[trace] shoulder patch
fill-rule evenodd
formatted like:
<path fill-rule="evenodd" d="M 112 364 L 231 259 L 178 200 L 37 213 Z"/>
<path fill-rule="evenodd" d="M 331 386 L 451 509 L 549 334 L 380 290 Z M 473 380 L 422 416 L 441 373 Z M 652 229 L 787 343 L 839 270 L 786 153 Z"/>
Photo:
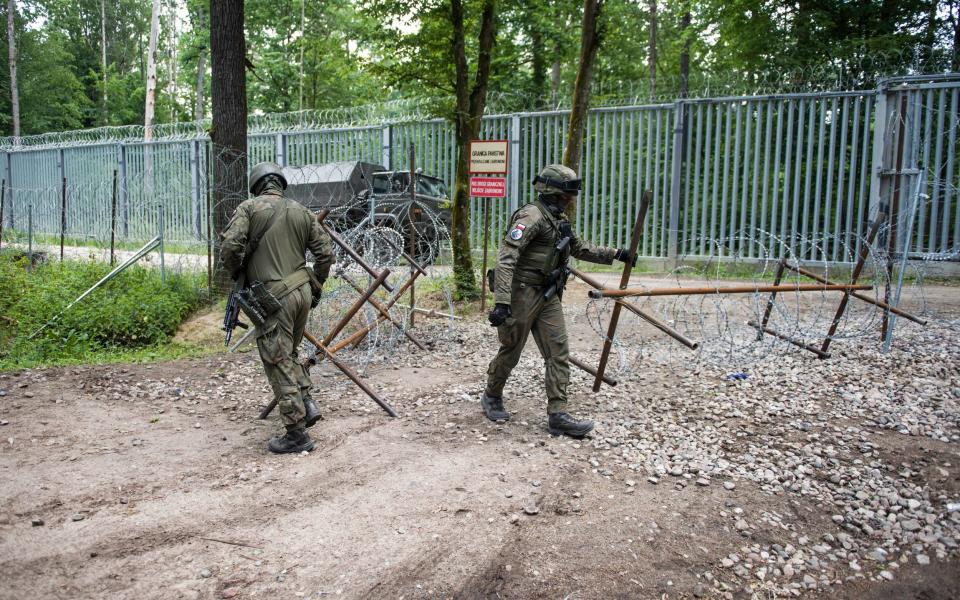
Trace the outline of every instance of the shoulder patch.
<path fill-rule="evenodd" d="M 521 239 L 523 235 L 523 231 L 525 227 L 521 224 L 517 224 L 510 232 L 509 235 L 512 240 L 517 241 Z"/>

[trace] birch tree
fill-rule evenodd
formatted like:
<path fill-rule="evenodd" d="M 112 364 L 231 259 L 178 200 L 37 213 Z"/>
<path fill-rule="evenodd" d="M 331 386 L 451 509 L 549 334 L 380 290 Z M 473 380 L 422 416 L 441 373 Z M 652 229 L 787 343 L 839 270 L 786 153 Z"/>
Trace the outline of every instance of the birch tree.
<path fill-rule="evenodd" d="M 15 143 L 17 143 L 20 137 L 20 117 L 19 94 L 17 75 L 17 51 L 15 35 L 15 27 L 16 7 L 15 0 L 8 0 L 7 25 L 11 96 L 11 102 L 13 133 Z"/>
<path fill-rule="evenodd" d="M 156 98 L 157 72 L 156 56 L 159 31 L 160 0 L 153 0 L 152 6 L 151 21 L 147 59 L 146 90 L 144 121 L 144 138 L 148 140 L 152 139 L 152 130 L 154 118 Z"/>

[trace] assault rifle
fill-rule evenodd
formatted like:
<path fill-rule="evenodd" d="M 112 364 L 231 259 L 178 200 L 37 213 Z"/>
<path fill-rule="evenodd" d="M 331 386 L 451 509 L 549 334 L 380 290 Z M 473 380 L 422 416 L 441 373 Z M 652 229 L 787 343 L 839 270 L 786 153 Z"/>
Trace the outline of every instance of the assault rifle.
<path fill-rule="evenodd" d="M 561 256 L 561 264 L 550 273 L 543 295 L 544 300 L 548 300 L 558 293 L 562 295 L 562 292 L 565 288 L 570 272 L 568 264 L 569 253 L 567 251 L 573 236 L 567 235 L 559 240 L 554 249 L 554 253 Z"/>
<path fill-rule="evenodd" d="M 223 324 L 223 329 L 225 332 L 225 346 L 229 346 L 233 333 L 234 329 L 238 326 L 245 330 L 249 326 L 239 320 L 240 310 L 240 296 L 245 284 L 245 274 L 241 274 L 236 280 L 235 284 L 228 297 Z"/>

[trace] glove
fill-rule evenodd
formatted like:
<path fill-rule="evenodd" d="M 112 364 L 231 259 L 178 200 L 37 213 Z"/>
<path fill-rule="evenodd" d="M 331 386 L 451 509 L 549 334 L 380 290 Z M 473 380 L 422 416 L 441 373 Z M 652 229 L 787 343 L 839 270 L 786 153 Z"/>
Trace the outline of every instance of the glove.
<path fill-rule="evenodd" d="M 623 248 L 621 249 L 617 249 L 614 258 L 619 261 L 625 263 L 629 263 L 632 267 L 636 267 L 637 263 L 638 255 L 636 254 L 631 255 L 628 249 Z"/>
<path fill-rule="evenodd" d="M 322 295 L 323 294 L 319 291 L 312 293 L 311 308 L 312 309 L 316 308 L 318 305 L 320 301 Z"/>
<path fill-rule="evenodd" d="M 488 319 L 492 326 L 497 327 L 501 326 L 511 315 L 511 310 L 509 305 L 500 303 L 497 303 L 494 308 L 488 315 Z"/>

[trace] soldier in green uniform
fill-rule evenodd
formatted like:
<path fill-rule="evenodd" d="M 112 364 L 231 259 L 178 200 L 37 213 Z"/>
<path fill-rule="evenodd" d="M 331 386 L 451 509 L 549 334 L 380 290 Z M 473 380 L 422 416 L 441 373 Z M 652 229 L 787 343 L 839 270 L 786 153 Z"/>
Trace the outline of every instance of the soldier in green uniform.
<path fill-rule="evenodd" d="M 506 381 L 519 360 L 529 334 L 531 332 L 545 362 L 545 381 L 549 430 L 554 436 L 563 434 L 579 438 L 591 431 L 594 425 L 591 420 L 578 420 L 567 413 L 567 388 L 569 380 L 568 341 L 560 298 L 566 275 L 565 268 L 569 257 L 601 264 L 611 264 L 614 259 L 635 264 L 637 259 L 628 250 L 596 247 L 578 238 L 573 232 L 563 210 L 578 194 L 581 182 L 574 171 L 562 165 L 547 165 L 533 181 L 538 199 L 523 206 L 512 215 L 510 227 L 499 249 L 494 282 L 495 306 L 487 318 L 497 329 L 501 348 L 489 365 L 487 383 L 481 402 L 485 415 L 493 421 L 509 420 L 509 413 L 504 409 L 502 395 Z"/>
<path fill-rule="evenodd" d="M 257 282 L 278 302 L 270 302 L 274 311 L 256 331 L 258 350 L 275 397 L 286 433 L 269 440 L 268 449 L 276 453 L 311 451 L 315 445 L 305 430 L 320 418 L 319 410 L 310 395 L 311 381 L 308 373 L 298 360 L 298 351 L 310 309 L 316 305 L 334 259 L 331 240 L 312 213 L 303 206 L 283 196 L 287 184 L 280 167 L 273 163 L 258 163 L 251 171 L 250 190 L 254 197 L 240 204 L 222 235 L 221 258 L 223 265 L 236 279 L 245 273 L 247 286 Z M 306 265 L 305 257 L 307 249 L 313 254 L 315 262 L 311 271 Z"/>

